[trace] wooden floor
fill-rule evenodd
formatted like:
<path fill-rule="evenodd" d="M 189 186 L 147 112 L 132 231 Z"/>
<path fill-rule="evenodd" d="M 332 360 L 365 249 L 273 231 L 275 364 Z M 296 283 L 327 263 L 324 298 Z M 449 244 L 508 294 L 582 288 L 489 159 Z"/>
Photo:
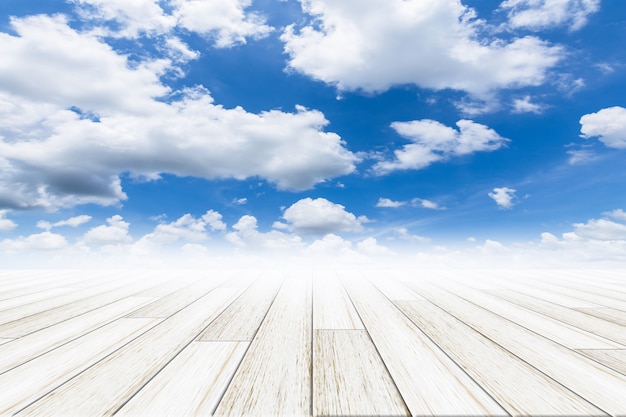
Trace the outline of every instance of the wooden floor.
<path fill-rule="evenodd" d="M 485 415 L 510 416 L 626 416 L 626 271 L 421 271 L 356 268 L 319 270 L 94 271 L 0 271 L 0 415 L 81 416 L 119 415 L 156 416 L 216 415 L 221 416 L 480 416 Z"/>

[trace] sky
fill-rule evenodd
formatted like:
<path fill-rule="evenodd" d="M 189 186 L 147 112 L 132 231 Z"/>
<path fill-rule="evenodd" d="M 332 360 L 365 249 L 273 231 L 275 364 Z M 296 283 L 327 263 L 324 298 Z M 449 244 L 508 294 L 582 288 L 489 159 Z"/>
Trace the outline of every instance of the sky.
<path fill-rule="evenodd" d="M 180 262 L 229 255 L 294 256 L 313 259 L 325 255 L 360 260 L 381 258 L 431 264 L 490 266 L 493 259 L 525 265 L 540 260 L 626 266 L 626 166 L 623 162 L 626 145 L 626 3 L 618 0 L 50 0 L 2 0 L 0 6 L 0 262 L 6 266 L 67 265 L 103 261 L 110 264 L 130 259 L 137 264 L 169 257 Z"/>

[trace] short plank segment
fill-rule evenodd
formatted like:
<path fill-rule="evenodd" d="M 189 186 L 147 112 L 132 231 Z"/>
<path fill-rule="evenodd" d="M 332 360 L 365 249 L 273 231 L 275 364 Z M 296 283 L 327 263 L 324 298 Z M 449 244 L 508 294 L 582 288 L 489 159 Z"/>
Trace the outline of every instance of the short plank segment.
<path fill-rule="evenodd" d="M 158 374 L 114 415 L 119 416 L 211 416 L 216 407 L 248 347 L 249 342 L 192 342 Z"/>
<path fill-rule="evenodd" d="M 539 335 L 459 296 L 432 286 L 428 287 L 422 285 L 415 289 L 424 297 L 528 363 L 573 391 L 606 413 L 616 416 L 626 414 L 626 404 L 623 399 L 626 391 L 626 380 L 624 376 L 609 368 L 587 358 L 545 337 Z"/>
<path fill-rule="evenodd" d="M 24 408 L 55 388 L 69 380 L 137 337 L 161 321 L 161 319 L 120 319 L 114 322 L 43 355 L 0 375 L 0 415 L 10 415 Z M 52 409 L 39 409 L 39 416 L 93 415 L 97 414 L 83 414 L 77 411 L 73 414 L 72 409 L 65 413 L 57 413 Z M 70 406 L 89 399 L 77 397 L 68 399 Z M 100 385 L 101 389 L 106 390 L 107 384 L 101 380 L 92 382 Z"/>
<path fill-rule="evenodd" d="M 585 314 L 581 312 L 553 304 L 537 298 L 524 295 L 514 291 L 499 290 L 501 291 L 490 291 L 491 294 L 503 299 L 552 318 L 577 327 L 621 344 L 626 348 L 626 327 Z"/>
<path fill-rule="evenodd" d="M 579 350 L 578 352 L 603 364 L 610 367 L 615 370 L 625 375 L 626 375 L 626 350 Z"/>
<path fill-rule="evenodd" d="M 314 274 L 313 283 L 313 329 L 364 329 L 363 325 L 351 301 L 347 295 L 343 286 L 334 272 L 323 273 L 318 272 Z"/>
<path fill-rule="evenodd" d="M 187 345 L 220 313 L 240 294 L 241 288 L 218 288 L 162 322 L 143 335 L 107 357 L 70 381 L 51 392 L 23 411 L 27 415 L 65 415 L 108 416 L 113 414 L 131 398 L 142 387 L 149 381 Z M 126 320 L 146 320 L 140 317 Z"/>
<path fill-rule="evenodd" d="M 349 295 L 387 368 L 412 415 L 421 416 L 453 415 L 458 416 L 493 415 L 506 415 L 505 411 L 405 316 L 363 277 L 346 276 L 344 280 Z"/>
<path fill-rule="evenodd" d="M 17 339 L 12 342 L 0 347 L 0 374 L 38 356 L 54 349 L 88 333 L 106 324 L 123 316 L 133 310 L 152 301 L 155 297 L 129 297 L 100 308 L 38 331 Z"/>
<path fill-rule="evenodd" d="M 234 302 L 215 320 L 206 329 L 197 339 L 201 341 L 251 341 L 258 330 L 261 323 L 272 303 L 283 280 L 283 278 L 259 278 Z"/>
<path fill-rule="evenodd" d="M 313 416 L 406 416 L 410 414 L 366 331 L 362 330 L 314 330 L 313 382 Z"/>
<path fill-rule="evenodd" d="M 311 281 L 309 277 L 290 277 L 285 281 L 252 342 L 249 349 L 218 406 L 215 415 L 220 416 L 309 416 L 311 411 L 311 300 Z"/>
<path fill-rule="evenodd" d="M 576 310 L 586 314 L 618 324 L 622 326 L 626 326 L 626 311 L 618 310 L 606 307 L 604 308 L 577 308 Z"/>
<path fill-rule="evenodd" d="M 599 409 L 530 365 L 438 307 L 427 301 L 397 301 L 396 305 L 479 384 L 512 416 L 540 416 L 557 415 L 578 416 L 605 415 Z"/>

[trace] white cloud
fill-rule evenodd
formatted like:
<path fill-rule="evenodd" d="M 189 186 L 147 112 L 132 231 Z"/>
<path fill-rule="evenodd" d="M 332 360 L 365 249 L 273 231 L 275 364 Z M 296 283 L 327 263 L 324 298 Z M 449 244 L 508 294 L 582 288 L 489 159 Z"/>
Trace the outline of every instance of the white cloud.
<path fill-rule="evenodd" d="M 17 36 L 0 33 L 0 117 L 4 121 L 0 131 L 0 207 L 21 209 L 35 207 L 52 209 L 86 203 L 114 204 L 126 198 L 119 176 L 123 173 L 157 180 L 160 173 L 216 179 L 261 177 L 283 189 L 303 190 L 334 177 L 352 173 L 359 158 L 344 147 L 345 143 L 335 133 L 323 132 L 328 122 L 321 112 L 298 106 L 294 114 L 275 110 L 253 114 L 239 107 L 228 109 L 214 103 L 208 91 L 200 87 L 173 93 L 159 81 L 163 72 L 174 68 L 169 60 L 145 61 L 131 65 L 128 59 L 94 36 L 74 31 L 62 17 L 35 16 L 11 21 Z M 172 98 L 168 103 L 157 99 L 165 96 Z"/>
<path fill-rule="evenodd" d="M 106 245 L 111 245 L 129 243 L 133 240 L 128 232 L 130 224 L 124 221 L 121 215 L 115 215 L 107 219 L 108 226 L 106 225 L 100 225 L 89 230 L 83 237 L 84 242 L 89 244 Z"/>
<path fill-rule="evenodd" d="M 52 233 L 48 231 L 43 231 L 45 232 L 30 235 L 26 237 L 21 236 L 15 239 L 6 239 L 0 242 L 0 248 L 7 252 L 38 250 L 47 250 L 51 251 L 63 249 L 67 247 L 68 243 L 65 237 L 59 234 Z"/>
<path fill-rule="evenodd" d="M 626 148 L 626 108 L 617 106 L 606 108 L 594 113 L 583 115 L 580 120 L 582 137 L 586 139 L 596 137 L 608 147 L 620 149 Z"/>
<path fill-rule="evenodd" d="M 370 237 L 366 239 L 357 243 L 357 247 L 358 251 L 366 255 L 371 256 L 378 256 L 391 255 L 395 253 L 383 245 L 378 244 L 377 239 Z"/>
<path fill-rule="evenodd" d="M 257 220 L 254 216 L 244 215 L 231 227 L 235 230 L 226 234 L 225 239 L 229 242 L 237 246 L 259 249 L 269 249 L 290 250 L 299 248 L 303 245 L 301 239 L 298 235 L 287 234 L 274 230 L 265 233 L 258 230 Z"/>
<path fill-rule="evenodd" d="M 431 241 L 429 238 L 417 235 L 411 234 L 407 228 L 405 227 L 400 227 L 394 229 L 395 234 L 400 238 L 404 240 L 418 242 L 423 243 L 427 243 Z"/>
<path fill-rule="evenodd" d="M 567 25 L 572 30 L 577 30 L 584 26 L 587 22 L 588 16 L 598 11 L 600 7 L 600 0 L 505 0 L 500 6 L 501 9 L 508 11 L 509 23 L 513 28 L 526 28 L 536 30 L 544 29 L 556 26 Z"/>
<path fill-rule="evenodd" d="M 212 231 L 221 231 L 226 230 L 226 224 L 222 220 L 222 215 L 218 212 L 213 210 L 209 210 L 202 216 L 202 220 L 210 227 Z"/>
<path fill-rule="evenodd" d="M 346 211 L 344 206 L 330 202 L 329 200 L 322 198 L 313 199 L 309 198 L 305 198 L 298 201 L 284 211 L 283 217 L 290 225 L 293 230 L 297 233 L 306 235 L 311 234 L 324 234 L 344 232 L 358 232 L 363 230 L 363 223 L 370 221 L 364 216 L 357 217 L 353 214 Z"/>
<path fill-rule="evenodd" d="M 406 205 L 408 203 L 401 201 L 394 201 L 390 199 L 386 198 L 379 198 L 379 200 L 376 205 L 376 207 L 391 208 L 398 208 Z"/>
<path fill-rule="evenodd" d="M 563 57 L 562 49 L 530 36 L 515 39 L 509 43 L 501 39 L 484 37 L 484 23 L 476 19 L 474 10 L 462 5 L 459 0 L 427 0 L 415 1 L 393 0 L 343 0 L 300 0 L 303 10 L 311 16 L 311 21 L 299 30 L 293 25 L 287 27 L 281 38 L 285 44 L 285 51 L 289 56 L 289 67 L 317 79 L 336 86 L 341 90 L 363 90 L 369 92 L 382 92 L 395 85 L 412 84 L 437 90 L 449 88 L 468 92 L 473 95 L 485 97 L 496 89 L 538 85 L 543 82 L 547 71 Z"/>
<path fill-rule="evenodd" d="M 590 150 L 586 149 L 579 149 L 575 150 L 568 150 L 566 153 L 569 155 L 568 162 L 570 165 L 574 165 L 583 164 L 588 162 L 596 158 L 596 156 L 594 152 Z"/>
<path fill-rule="evenodd" d="M 411 204 L 414 206 L 428 209 L 439 210 L 445 210 L 445 207 L 441 207 L 438 203 L 425 199 L 417 198 L 415 198 L 411 200 Z"/>
<path fill-rule="evenodd" d="M 626 225 L 605 219 L 592 219 L 585 223 L 578 223 L 574 224 L 574 233 L 578 236 L 589 239 L 605 241 L 608 240 L 622 240 L 626 239 Z"/>
<path fill-rule="evenodd" d="M 623 209 L 617 209 L 612 211 L 603 213 L 603 215 L 619 220 L 626 222 L 626 211 L 625 213 Z"/>
<path fill-rule="evenodd" d="M 245 205 L 247 202 L 247 198 L 236 198 L 234 199 L 233 200 L 233 204 L 240 205 Z"/>
<path fill-rule="evenodd" d="M 356 255 L 356 253 L 352 248 L 352 243 L 334 234 L 327 234 L 321 239 L 316 240 L 306 248 L 305 253 L 316 255 L 327 255 L 331 254 L 344 256 L 349 255 L 349 256 Z"/>
<path fill-rule="evenodd" d="M 436 121 L 426 119 L 407 122 L 395 122 L 390 125 L 398 134 L 412 142 L 401 149 L 394 151 L 395 159 L 390 161 L 381 161 L 375 164 L 373 168 L 377 174 L 383 175 L 396 170 L 417 169 L 423 169 L 435 162 L 444 161 L 455 156 L 468 155 L 472 153 L 494 151 L 504 146 L 509 140 L 500 136 L 493 130 L 484 125 L 476 123 L 470 120 L 459 120 L 456 124 L 459 130 L 444 125 Z"/>
<path fill-rule="evenodd" d="M 492 192 L 487 195 L 495 201 L 499 208 L 504 209 L 510 209 L 514 206 L 513 200 L 515 197 L 516 190 L 506 187 L 502 187 L 498 188 L 494 188 Z"/>
<path fill-rule="evenodd" d="M 59 221 L 54 223 L 52 223 L 45 221 L 39 221 L 36 226 L 42 229 L 49 230 L 53 227 L 60 227 L 64 226 L 77 227 L 90 221 L 92 217 L 88 215 L 78 215 L 80 216 L 75 216 L 68 219 Z"/>
<path fill-rule="evenodd" d="M 531 102 L 531 97 L 527 95 L 521 98 L 515 99 L 513 101 L 513 113 L 532 113 L 539 114 L 544 110 L 542 105 Z"/>
<path fill-rule="evenodd" d="M 18 226 L 15 222 L 11 220 L 6 218 L 7 210 L 0 210 L 0 232 L 5 232 L 13 230 Z"/>

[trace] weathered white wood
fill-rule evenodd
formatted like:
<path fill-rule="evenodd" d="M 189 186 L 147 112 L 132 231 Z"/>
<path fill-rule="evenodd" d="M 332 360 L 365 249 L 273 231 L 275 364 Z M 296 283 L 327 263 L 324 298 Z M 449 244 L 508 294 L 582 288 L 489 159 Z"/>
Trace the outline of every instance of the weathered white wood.
<path fill-rule="evenodd" d="M 388 276 L 380 276 L 368 271 L 363 274 L 390 300 L 403 300 L 412 301 L 419 300 L 423 301 L 424 299 L 409 289 L 397 280 L 398 275 L 402 276 L 401 274 L 393 273 Z"/>
<path fill-rule="evenodd" d="M 193 342 L 188 346 L 117 412 L 114 416 L 210 416 L 215 409 L 243 356 L 250 342 L 222 342 Z"/>
<path fill-rule="evenodd" d="M 215 288 L 220 283 L 224 280 L 224 277 L 216 277 L 214 278 L 207 278 L 201 279 L 172 293 L 160 298 L 145 306 L 127 315 L 127 317 L 132 318 L 146 317 L 161 318 L 169 317 L 197 300 Z"/>
<path fill-rule="evenodd" d="M 616 323 L 622 326 L 626 326 L 626 311 L 618 310 L 606 307 L 604 308 L 580 308 L 576 309 L 576 310 L 592 316 Z"/>
<path fill-rule="evenodd" d="M 572 349 L 604 349 L 623 348 L 624 346 L 571 325 L 562 322 L 495 297 L 484 292 L 463 286 L 448 286 L 447 287 L 467 300 L 483 307 L 503 317 Z"/>
<path fill-rule="evenodd" d="M 313 416 L 395 416 L 410 415 L 394 383 L 365 330 L 315 330 L 313 345 Z"/>
<path fill-rule="evenodd" d="M 205 341 L 251 341 L 258 330 L 261 323 L 272 303 L 283 280 L 282 278 L 268 278 L 259 279 L 252 285 L 215 320 L 206 329 L 198 338 L 198 340 Z M 242 284 L 248 284 L 246 279 Z"/>
<path fill-rule="evenodd" d="M 51 390 L 66 382 L 141 334 L 161 321 L 161 319 L 120 319 L 114 322 L 30 361 L 5 373 L 0 376 L 0 415 L 10 415 L 27 406 Z M 53 409 L 39 409 L 39 415 L 51 416 L 58 415 L 82 415 L 78 413 L 55 413 Z M 93 381 L 106 389 L 108 381 L 104 380 Z M 81 398 L 71 398 L 70 403 L 81 402 Z"/>
<path fill-rule="evenodd" d="M 259 329 L 215 413 L 219 416 L 310 416 L 311 398 L 311 304 L 311 278 L 299 278 L 290 273 L 285 281 Z"/>
<path fill-rule="evenodd" d="M 39 302 L 0 312 L 0 337 L 20 337 L 27 334 L 77 316 L 132 295 L 136 292 L 140 291 L 152 285 L 145 282 L 134 282 L 126 285 L 115 284 L 112 290 L 110 284 L 106 284 L 68 294 Z"/>
<path fill-rule="evenodd" d="M 17 339 L 0 347 L 0 374 L 10 369 L 69 342 L 123 316 L 133 310 L 152 301 L 155 297 L 128 297 L 79 316 L 64 321 Z M 19 334 L 21 329 L 16 329 L 15 333 Z"/>
<path fill-rule="evenodd" d="M 25 410 L 26 415 L 71 415 L 94 416 L 112 415 L 132 397 L 143 385 L 149 381 L 186 346 L 220 313 L 240 294 L 241 288 L 219 288 L 209 293 L 184 309 L 164 320 L 148 332 L 130 342 L 73 379 L 47 394 Z M 126 320 L 143 320 L 138 317 Z"/>
<path fill-rule="evenodd" d="M 578 352 L 605 365 L 626 376 L 626 350 L 579 350 Z"/>
<path fill-rule="evenodd" d="M 400 301 L 396 303 L 405 314 L 417 325 L 505 409 L 509 413 L 514 416 L 581 415 L 603 415 L 602 411 L 530 365 L 438 307 L 427 301 Z"/>
<path fill-rule="evenodd" d="M 7 343 L 15 339 L 9 338 L 0 338 L 0 345 Z"/>
<path fill-rule="evenodd" d="M 615 308 L 622 311 L 626 311 L 626 302 L 621 300 L 594 293 L 589 290 L 583 290 L 560 286 L 549 283 L 542 283 L 542 289 L 565 295 L 574 298 L 592 303 L 599 306 Z"/>
<path fill-rule="evenodd" d="M 337 276 L 332 272 L 325 273 L 315 273 L 313 279 L 313 329 L 364 329 L 363 325 L 343 287 Z"/>
<path fill-rule="evenodd" d="M 490 397 L 460 368 L 446 355 L 387 299 L 364 278 L 354 277 L 346 277 L 344 281 L 349 294 L 364 324 L 412 415 L 424 416 L 429 415 L 506 415 L 505 411 Z"/>
<path fill-rule="evenodd" d="M 575 310 L 556 305 L 537 298 L 532 297 L 512 291 L 503 291 L 489 292 L 493 295 L 526 308 L 560 321 L 621 344 L 626 350 L 626 327 L 619 325 L 615 323 L 594 317 Z"/>
<path fill-rule="evenodd" d="M 74 290 L 72 288 L 64 287 L 56 288 L 47 289 L 40 291 L 36 291 L 28 294 L 22 295 L 0 301 L 0 310 L 5 310 L 17 307 L 38 301 L 43 300 L 64 294 L 70 293 Z"/>
<path fill-rule="evenodd" d="M 600 409 L 612 415 L 623 415 L 626 411 L 626 404 L 623 399 L 626 391 L 626 380 L 624 376 L 557 343 L 525 328 L 461 297 L 434 287 L 421 286 L 418 291 L 421 295 L 512 353 L 587 400 Z"/>

